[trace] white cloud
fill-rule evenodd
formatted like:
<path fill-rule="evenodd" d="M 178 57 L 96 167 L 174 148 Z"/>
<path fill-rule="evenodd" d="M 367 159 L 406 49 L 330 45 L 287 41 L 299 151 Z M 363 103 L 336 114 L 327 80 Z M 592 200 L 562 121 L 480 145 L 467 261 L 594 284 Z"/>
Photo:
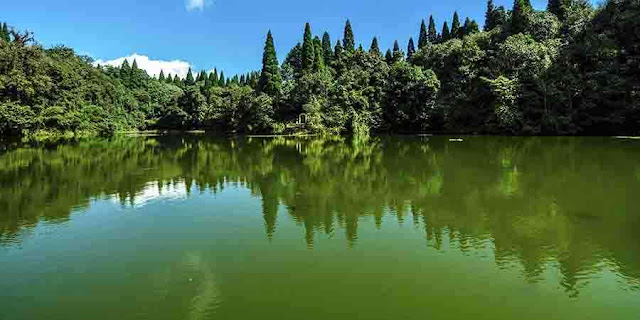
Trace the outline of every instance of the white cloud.
<path fill-rule="evenodd" d="M 188 11 L 197 10 L 202 10 L 211 3 L 211 0 L 186 0 L 186 8 Z"/>
<path fill-rule="evenodd" d="M 94 64 L 106 65 L 116 67 L 121 66 L 125 59 L 129 61 L 127 62 L 131 65 L 135 59 L 140 69 L 144 69 L 150 76 L 158 76 L 163 69 L 165 76 L 169 74 L 173 75 L 177 75 L 182 78 L 185 78 L 191 65 L 187 62 L 179 60 L 166 61 L 160 60 L 152 60 L 147 56 L 135 54 L 128 56 L 106 61 L 100 60 L 95 61 Z"/>

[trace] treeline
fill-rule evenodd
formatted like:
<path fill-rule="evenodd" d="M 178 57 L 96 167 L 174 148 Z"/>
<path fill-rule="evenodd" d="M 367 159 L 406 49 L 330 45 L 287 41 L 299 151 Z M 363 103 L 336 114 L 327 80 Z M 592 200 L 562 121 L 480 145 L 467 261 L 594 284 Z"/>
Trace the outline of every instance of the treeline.
<path fill-rule="evenodd" d="M 403 50 L 397 40 L 383 55 L 377 38 L 373 38 L 367 51 L 356 42 L 350 22 L 346 23 L 342 39 L 333 43 L 328 33 L 314 35 L 309 24 L 305 25 L 302 41 L 288 52 L 282 64 L 277 59 L 273 36 L 270 31 L 265 42 L 262 71 L 227 78 L 222 71 L 190 73 L 184 79 L 163 73 L 156 79 L 128 61 L 118 68 L 93 66 L 90 58 L 77 56 L 71 49 L 60 47 L 45 49 L 35 43 L 30 33 L 20 33 L 3 26 L 0 44 L 0 133 L 17 135 L 45 130 L 80 133 L 84 132 L 108 134 L 115 131 L 133 129 L 197 129 L 245 133 L 322 132 L 345 133 L 394 132 L 449 132 L 515 134 L 638 134 L 640 130 L 640 0 L 611 0 L 596 8 L 584 0 L 549 0 L 546 11 L 534 10 L 529 0 L 515 0 L 511 9 L 497 7 L 488 0 L 483 31 L 473 19 L 460 19 L 458 13 L 438 27 L 433 17 L 421 23 L 416 44 L 411 36 Z"/>

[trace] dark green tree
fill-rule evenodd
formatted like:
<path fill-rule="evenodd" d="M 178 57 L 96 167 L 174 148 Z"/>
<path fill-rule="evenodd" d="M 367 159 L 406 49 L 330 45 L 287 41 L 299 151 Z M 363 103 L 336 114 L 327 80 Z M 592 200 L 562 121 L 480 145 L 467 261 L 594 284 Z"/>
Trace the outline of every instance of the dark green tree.
<path fill-rule="evenodd" d="M 210 87 L 216 87 L 218 84 L 218 79 L 217 70 L 218 69 L 214 68 L 214 71 L 209 74 L 209 79 L 208 77 Z"/>
<path fill-rule="evenodd" d="M 172 77 L 171 73 L 169 73 L 166 78 L 165 81 L 166 83 L 171 84 L 173 83 L 173 75 Z"/>
<path fill-rule="evenodd" d="M 158 78 L 159 81 L 164 82 L 165 78 L 165 76 L 163 70 L 161 70 L 161 71 Z"/>
<path fill-rule="evenodd" d="M 220 87 L 225 87 L 226 85 L 226 79 L 224 75 L 224 72 L 221 70 L 219 74 L 218 85 Z"/>
<path fill-rule="evenodd" d="M 407 58 L 410 59 L 413 55 L 415 53 L 415 49 L 414 42 L 412 37 L 411 36 L 408 43 L 407 52 Z"/>
<path fill-rule="evenodd" d="M 397 40 L 395 40 L 394 43 L 392 55 L 392 62 L 394 63 L 402 61 L 404 58 L 404 54 L 401 50 L 399 44 Z"/>
<path fill-rule="evenodd" d="M 258 85 L 258 91 L 263 92 L 271 96 L 279 96 L 282 88 L 282 78 L 271 31 L 269 31 L 267 35 L 263 55 L 261 76 Z"/>
<path fill-rule="evenodd" d="M 328 32 L 324 32 L 322 39 L 322 45 L 324 62 L 326 65 L 330 65 L 333 57 L 333 53 L 332 46 L 329 33 Z"/>
<path fill-rule="evenodd" d="M 390 49 L 388 49 L 385 54 L 385 60 L 387 63 L 388 64 L 392 64 L 393 62 L 393 55 Z"/>
<path fill-rule="evenodd" d="M 566 2 L 568 1 L 558 0 L 548 0 L 547 7 L 547 11 L 554 14 L 555 15 L 561 20 L 565 20 L 566 9 L 568 4 Z"/>
<path fill-rule="evenodd" d="M 342 54 L 344 49 L 343 48 L 341 44 L 341 41 L 338 40 L 334 48 L 334 59 L 336 60 L 340 58 Z"/>
<path fill-rule="evenodd" d="M 314 56 L 313 70 L 316 72 L 324 69 L 325 67 L 324 56 L 324 52 L 322 44 L 322 42 L 318 36 L 317 36 L 313 39 L 315 58 Z"/>
<path fill-rule="evenodd" d="M 426 46 L 429 41 L 429 39 L 426 25 L 424 20 L 422 20 L 420 30 L 418 42 L 418 48 L 421 49 Z"/>
<path fill-rule="evenodd" d="M 10 42 L 11 41 L 10 36 L 10 32 L 6 22 L 0 26 L 0 39 L 6 41 L 6 42 Z"/>
<path fill-rule="evenodd" d="M 173 84 L 179 86 L 183 85 L 182 84 L 182 82 L 178 75 L 176 74 L 173 79 Z"/>
<path fill-rule="evenodd" d="M 451 38 L 461 38 L 463 34 L 462 33 L 460 26 L 460 22 L 459 17 L 457 11 L 455 11 L 453 17 L 450 33 Z"/>
<path fill-rule="evenodd" d="M 435 22 L 432 15 L 430 15 L 428 29 L 428 38 L 429 42 L 434 43 L 436 43 L 438 39 Z"/>
<path fill-rule="evenodd" d="M 487 2 L 487 6 L 485 14 L 485 18 L 484 31 L 489 31 L 496 27 L 497 23 L 495 14 L 495 8 L 493 0 L 488 0 Z"/>
<path fill-rule="evenodd" d="M 191 67 L 190 69 L 189 67 L 187 75 L 184 82 L 185 85 L 190 86 L 195 84 L 195 81 L 193 75 Z"/>
<path fill-rule="evenodd" d="M 443 42 L 444 42 L 450 39 L 451 37 L 449 30 L 449 28 L 447 22 L 445 21 L 443 25 L 443 26 L 441 34 L 441 38 Z"/>
<path fill-rule="evenodd" d="M 306 23 L 304 32 L 302 48 L 302 66 L 303 70 L 308 72 L 313 70 L 313 66 L 315 57 L 313 40 L 312 35 L 310 24 Z"/>
<path fill-rule="evenodd" d="M 378 42 L 377 37 L 374 37 L 371 44 L 369 51 L 369 53 L 377 57 L 382 57 Z"/>
<path fill-rule="evenodd" d="M 352 52 L 355 51 L 355 41 L 353 31 L 349 20 L 347 20 L 345 25 L 344 32 L 343 42 L 344 50 L 348 52 Z"/>
<path fill-rule="evenodd" d="M 522 33 L 526 31 L 527 22 L 527 18 L 530 11 L 527 5 L 525 0 L 514 0 L 513 9 L 512 9 L 510 25 L 512 34 Z"/>

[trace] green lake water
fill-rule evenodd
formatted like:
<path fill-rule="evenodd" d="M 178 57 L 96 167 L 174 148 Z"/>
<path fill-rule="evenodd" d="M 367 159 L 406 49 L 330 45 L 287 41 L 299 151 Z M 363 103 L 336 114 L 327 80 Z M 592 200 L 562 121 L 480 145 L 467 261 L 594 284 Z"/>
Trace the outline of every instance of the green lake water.
<path fill-rule="evenodd" d="M 26 146 L 11 145 L 0 148 L 0 320 L 31 319 L 307 319 L 640 319 L 640 141 L 602 137 L 570 138 L 463 137 L 463 142 L 449 141 L 450 137 L 292 138 L 217 138 L 195 135 L 131 137 Z"/>

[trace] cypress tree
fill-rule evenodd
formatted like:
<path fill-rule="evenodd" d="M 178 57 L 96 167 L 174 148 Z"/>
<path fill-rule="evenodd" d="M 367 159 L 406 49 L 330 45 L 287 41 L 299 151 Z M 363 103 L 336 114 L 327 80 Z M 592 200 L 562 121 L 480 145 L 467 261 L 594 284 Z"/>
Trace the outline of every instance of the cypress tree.
<path fill-rule="evenodd" d="M 378 42 L 377 37 L 374 37 L 371 44 L 369 51 L 370 54 L 375 56 L 378 57 L 382 57 L 380 51 Z"/>
<path fill-rule="evenodd" d="M 460 24 L 459 17 L 457 11 L 455 11 L 454 14 L 453 18 L 452 23 L 450 34 L 451 38 L 460 38 L 462 37 L 462 33 L 460 28 Z"/>
<path fill-rule="evenodd" d="M 338 40 L 336 43 L 334 50 L 334 60 L 338 60 L 342 54 L 343 52 L 343 48 L 341 44 L 341 41 Z"/>
<path fill-rule="evenodd" d="M 211 74 L 210 72 L 209 79 L 210 85 L 211 87 L 215 87 L 218 86 L 218 77 L 217 68 L 214 68 L 214 70 Z"/>
<path fill-rule="evenodd" d="M 163 71 L 162 69 L 159 75 L 158 80 L 161 81 L 161 82 L 165 80 L 165 76 L 163 72 Z"/>
<path fill-rule="evenodd" d="M 516 34 L 517 33 L 524 32 L 526 28 L 527 20 L 527 16 L 529 12 L 528 6 L 526 4 L 525 0 L 514 0 L 514 3 L 511 16 L 511 29 L 512 33 Z"/>
<path fill-rule="evenodd" d="M 176 74 L 173 79 L 173 84 L 179 86 L 182 84 L 182 83 L 178 75 Z"/>
<path fill-rule="evenodd" d="M 420 30 L 418 44 L 418 48 L 421 49 L 425 46 L 426 46 L 429 41 L 428 33 L 427 32 L 427 28 L 424 20 L 422 20 Z"/>
<path fill-rule="evenodd" d="M 432 15 L 430 15 L 428 29 L 428 40 L 432 43 L 436 43 L 438 39 L 437 31 L 436 30 L 436 26 Z"/>
<path fill-rule="evenodd" d="M 328 32 L 324 32 L 323 36 L 322 41 L 323 56 L 325 65 L 330 65 L 331 61 L 333 57 L 333 49 L 332 51 L 330 36 Z"/>
<path fill-rule="evenodd" d="M 210 87 L 211 85 L 211 83 L 209 79 L 209 76 L 205 73 L 203 77 L 204 79 L 204 88 L 206 89 Z"/>
<path fill-rule="evenodd" d="M 450 34 L 447 22 L 445 21 L 443 25 L 441 36 L 442 41 L 444 42 L 450 39 Z"/>
<path fill-rule="evenodd" d="M 302 50 L 302 67 L 304 71 L 312 71 L 315 57 L 314 48 L 310 24 L 306 23 L 304 32 Z"/>
<path fill-rule="evenodd" d="M 471 34 L 479 32 L 479 27 L 478 23 L 475 20 L 471 19 L 466 29 L 466 34 Z"/>
<path fill-rule="evenodd" d="M 497 25 L 496 21 L 495 20 L 495 7 L 493 1 L 494 0 L 488 0 L 487 3 L 487 8 L 485 14 L 485 18 L 484 31 L 489 31 L 496 27 Z"/>
<path fill-rule="evenodd" d="M 194 85 L 195 83 L 191 68 L 189 68 L 187 75 L 184 82 L 185 85 Z"/>
<path fill-rule="evenodd" d="M 407 52 L 407 58 L 410 59 L 415 52 L 415 48 L 413 39 L 411 36 L 408 43 Z"/>
<path fill-rule="evenodd" d="M 566 8 L 562 1 L 560 0 L 548 0 L 547 7 L 547 11 L 557 16 L 560 20 L 564 20 L 564 19 L 566 12 Z"/>
<path fill-rule="evenodd" d="M 318 71 L 323 70 L 325 66 L 324 59 L 324 51 L 322 46 L 322 42 L 318 36 L 316 36 L 313 41 L 314 47 L 314 53 L 315 53 L 313 66 L 313 70 L 317 72 Z"/>
<path fill-rule="evenodd" d="M 392 58 L 394 63 L 397 62 L 402 61 L 404 57 L 404 53 L 400 50 L 399 44 L 397 40 L 395 40 L 394 43 L 392 55 Z"/>
<path fill-rule="evenodd" d="M 120 77 L 125 85 L 128 86 L 130 82 L 131 76 L 131 68 L 129 64 L 127 59 L 125 59 L 120 69 Z"/>
<path fill-rule="evenodd" d="M 166 78 L 165 81 L 165 82 L 169 84 L 173 83 L 173 78 L 171 74 L 169 73 Z"/>
<path fill-rule="evenodd" d="M 218 83 L 219 88 L 220 87 L 225 87 L 225 81 L 224 72 L 222 71 L 220 71 Z"/>
<path fill-rule="evenodd" d="M 389 48 L 386 52 L 385 57 L 386 62 L 389 64 L 393 63 L 393 57 L 392 53 L 390 49 Z"/>
<path fill-rule="evenodd" d="M 348 52 L 353 52 L 355 49 L 355 41 L 353 31 L 349 20 L 347 20 L 345 25 L 343 42 L 344 50 Z"/>
<path fill-rule="evenodd" d="M 10 37 L 10 33 L 6 22 L 0 26 L 0 39 L 5 40 L 3 41 L 9 42 L 11 41 Z"/>

